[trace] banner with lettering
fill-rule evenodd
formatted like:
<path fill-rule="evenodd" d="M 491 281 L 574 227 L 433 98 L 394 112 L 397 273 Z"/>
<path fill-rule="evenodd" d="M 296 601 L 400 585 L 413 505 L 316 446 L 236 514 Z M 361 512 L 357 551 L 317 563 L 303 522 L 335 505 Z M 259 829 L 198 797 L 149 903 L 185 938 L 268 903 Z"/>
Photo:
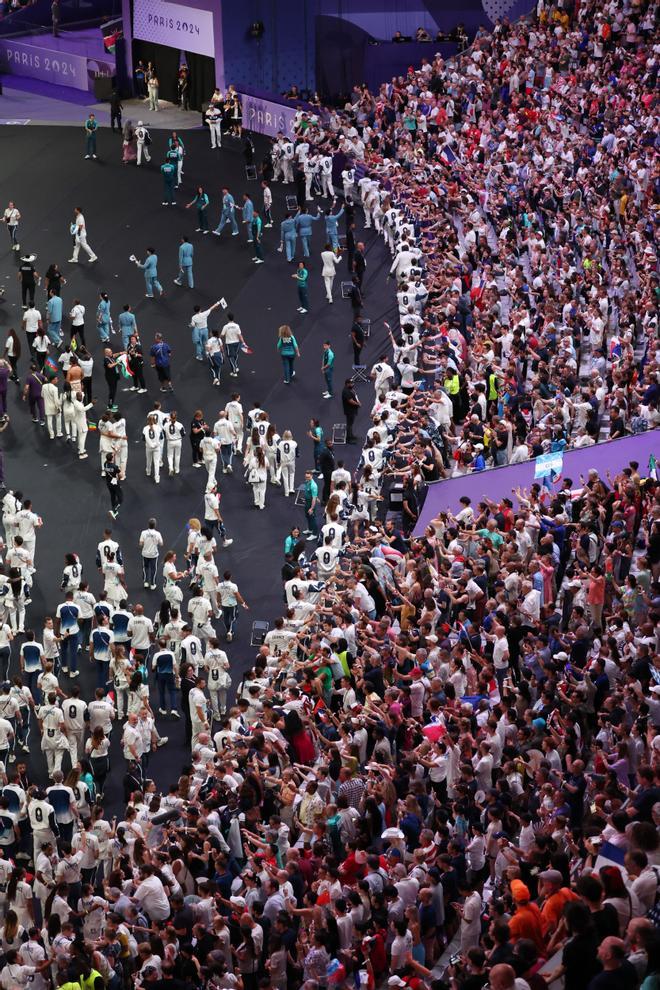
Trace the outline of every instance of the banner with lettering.
<path fill-rule="evenodd" d="M 296 109 L 294 105 L 285 105 L 257 97 L 241 93 L 243 126 L 252 131 L 274 137 L 279 131 L 291 135 L 293 131 L 293 125 Z"/>
<path fill-rule="evenodd" d="M 0 71 L 23 76 L 84 91 L 89 91 L 88 57 L 48 49 L 0 38 Z"/>
<path fill-rule="evenodd" d="M 140 40 L 151 42 L 215 58 L 213 12 L 163 0 L 134 0 L 133 25 L 133 37 Z M 216 15 L 220 17 L 220 3 Z"/>

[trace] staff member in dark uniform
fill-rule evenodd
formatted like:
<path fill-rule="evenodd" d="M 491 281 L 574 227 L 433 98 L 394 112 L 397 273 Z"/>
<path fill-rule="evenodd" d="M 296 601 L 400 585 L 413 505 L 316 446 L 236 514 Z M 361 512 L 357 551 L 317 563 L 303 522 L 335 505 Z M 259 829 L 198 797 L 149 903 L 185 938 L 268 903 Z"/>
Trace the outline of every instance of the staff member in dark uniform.
<path fill-rule="evenodd" d="M 45 276 L 46 290 L 47 294 L 52 290 L 57 296 L 61 295 L 61 289 L 62 285 L 66 285 L 66 280 L 62 274 L 60 269 L 57 263 L 52 263 L 49 267 Z"/>
<path fill-rule="evenodd" d="M 366 270 L 365 247 L 364 242 L 358 242 L 353 257 L 353 269 L 361 291 L 364 275 Z"/>
<path fill-rule="evenodd" d="M 121 102 L 121 99 L 116 89 L 112 89 L 110 100 L 111 128 L 114 133 L 115 131 L 115 123 L 117 126 L 117 131 L 122 134 L 122 114 L 123 106 Z"/>
<path fill-rule="evenodd" d="M 104 370 L 106 381 L 108 388 L 108 401 L 107 408 L 114 411 L 117 407 L 115 401 L 119 378 L 119 371 L 115 355 L 110 348 L 104 348 Z"/>
<path fill-rule="evenodd" d="M 123 494 L 120 479 L 120 468 L 115 462 L 114 457 L 114 453 L 108 452 L 103 468 L 106 483 L 110 495 L 111 503 L 111 508 L 108 513 L 116 520 L 121 505 L 123 501 Z"/>
<path fill-rule="evenodd" d="M 22 308 L 27 310 L 27 298 L 29 293 L 30 306 L 34 306 L 36 279 L 40 277 L 34 266 L 32 255 L 26 254 L 20 258 L 18 278 L 21 283 L 22 299 Z"/>
<path fill-rule="evenodd" d="M 342 406 L 346 420 L 347 432 L 347 443 L 354 443 L 358 440 L 353 433 L 353 426 L 361 404 L 355 390 L 351 379 L 346 379 L 344 387 L 342 391 Z"/>
<path fill-rule="evenodd" d="M 361 355 L 365 341 L 364 329 L 358 318 L 354 318 L 351 328 L 351 339 L 353 348 L 354 366 L 358 366 L 362 364 Z"/>
<path fill-rule="evenodd" d="M 336 465 L 334 456 L 332 440 L 327 439 L 319 454 L 319 465 L 323 478 L 323 490 L 321 500 L 324 506 L 330 497 L 331 483 L 331 477 Z"/>
<path fill-rule="evenodd" d="M 210 433 L 201 410 L 197 410 L 194 414 L 190 429 L 190 440 L 192 451 L 192 461 L 193 467 L 201 467 L 203 462 L 203 458 L 201 454 L 200 447 L 203 438 Z"/>

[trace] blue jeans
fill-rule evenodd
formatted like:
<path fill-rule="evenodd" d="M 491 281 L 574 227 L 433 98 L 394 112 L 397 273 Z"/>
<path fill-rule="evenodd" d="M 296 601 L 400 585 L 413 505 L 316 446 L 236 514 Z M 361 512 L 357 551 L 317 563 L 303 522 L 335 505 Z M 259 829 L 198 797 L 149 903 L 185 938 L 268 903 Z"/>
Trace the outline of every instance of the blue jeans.
<path fill-rule="evenodd" d="M 154 289 L 157 289 L 162 296 L 163 291 L 162 286 L 158 280 L 157 276 L 153 276 L 145 273 L 146 292 L 147 296 L 154 296 Z"/>
<path fill-rule="evenodd" d="M 333 378 L 334 368 L 330 367 L 323 372 L 327 388 L 327 392 L 331 395 L 333 395 Z"/>
<path fill-rule="evenodd" d="M 102 322 L 97 324 L 100 339 L 103 343 L 109 341 L 110 337 L 110 324 L 106 322 Z"/>
<path fill-rule="evenodd" d="M 223 210 L 219 223 L 215 231 L 216 233 L 220 234 L 227 223 L 231 223 L 232 229 L 232 233 L 239 233 L 234 211 L 227 211 Z"/>
<path fill-rule="evenodd" d="M 284 241 L 287 261 L 293 261 L 295 257 L 296 245 L 296 236 L 295 235 L 291 236 L 285 236 Z"/>
<path fill-rule="evenodd" d="M 336 228 L 333 230 L 327 230 L 327 238 L 331 245 L 332 249 L 336 252 L 339 247 L 339 242 L 337 229 Z"/>
<path fill-rule="evenodd" d="M 226 344 L 227 355 L 232 371 L 237 373 L 238 369 L 238 358 L 240 346 L 240 342 L 233 343 Z"/>
<path fill-rule="evenodd" d="M 294 372 L 295 355 L 290 355 L 292 356 L 282 354 L 281 358 L 284 370 L 284 380 L 288 383 L 293 376 Z"/>
<path fill-rule="evenodd" d="M 61 331 L 61 320 L 56 322 L 49 322 L 47 326 L 47 336 L 54 345 L 58 345 L 60 341 Z"/>
<path fill-rule="evenodd" d="M 61 642 L 60 652 L 61 656 L 61 663 L 63 668 L 67 668 L 70 672 L 77 671 L 78 667 L 78 660 L 77 656 L 79 641 L 79 633 L 75 633 L 64 637 Z"/>
<path fill-rule="evenodd" d="M 166 693 L 169 694 L 170 701 L 169 710 L 176 710 L 176 693 L 174 673 L 157 673 L 156 679 L 159 695 L 159 707 L 162 709 L 167 709 L 166 698 Z"/>
<path fill-rule="evenodd" d="M 182 284 L 183 278 L 185 275 L 189 289 L 190 288 L 194 288 L 194 283 L 193 270 L 192 265 L 189 265 L 180 267 L 179 276 L 175 280 L 178 284 Z"/>
<path fill-rule="evenodd" d="M 198 327 L 192 329 L 192 340 L 195 350 L 195 356 L 199 358 L 203 358 L 205 354 L 205 346 L 208 340 L 208 328 L 196 328 Z"/>
<path fill-rule="evenodd" d="M 301 239 L 303 252 L 303 257 L 310 257 L 310 242 L 311 238 L 310 235 L 300 234 Z"/>

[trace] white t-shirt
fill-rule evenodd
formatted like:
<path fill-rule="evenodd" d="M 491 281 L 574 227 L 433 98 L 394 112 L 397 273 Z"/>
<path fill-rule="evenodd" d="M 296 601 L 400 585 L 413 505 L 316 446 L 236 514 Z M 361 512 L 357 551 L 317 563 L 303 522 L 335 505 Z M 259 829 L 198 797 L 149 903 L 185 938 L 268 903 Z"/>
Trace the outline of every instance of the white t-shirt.
<path fill-rule="evenodd" d="M 42 320 L 41 313 L 36 308 L 32 307 L 25 311 L 23 318 L 24 325 L 26 333 L 36 333 Z"/>
<path fill-rule="evenodd" d="M 155 529 L 145 529 L 140 535 L 139 542 L 141 546 L 142 557 L 153 559 L 157 557 L 159 553 L 159 549 L 163 544 L 163 539 L 161 534 Z"/>
<path fill-rule="evenodd" d="M 221 336 L 225 344 L 232 344 L 240 342 L 242 334 L 241 333 L 240 327 L 236 322 L 230 321 L 224 327 L 221 331 Z"/>
<path fill-rule="evenodd" d="M 134 615 L 129 621 L 127 631 L 131 639 L 133 649 L 145 650 L 149 649 L 151 640 L 149 635 L 153 633 L 153 621 L 144 615 Z"/>

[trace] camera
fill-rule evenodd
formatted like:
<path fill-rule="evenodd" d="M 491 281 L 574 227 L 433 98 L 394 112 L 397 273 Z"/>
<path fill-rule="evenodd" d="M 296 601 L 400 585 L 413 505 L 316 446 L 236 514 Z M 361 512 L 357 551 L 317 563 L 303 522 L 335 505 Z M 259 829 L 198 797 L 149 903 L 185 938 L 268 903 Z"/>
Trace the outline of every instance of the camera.
<path fill-rule="evenodd" d="M 458 966 L 461 962 L 461 953 L 454 953 L 449 959 L 449 965 L 453 967 Z"/>

